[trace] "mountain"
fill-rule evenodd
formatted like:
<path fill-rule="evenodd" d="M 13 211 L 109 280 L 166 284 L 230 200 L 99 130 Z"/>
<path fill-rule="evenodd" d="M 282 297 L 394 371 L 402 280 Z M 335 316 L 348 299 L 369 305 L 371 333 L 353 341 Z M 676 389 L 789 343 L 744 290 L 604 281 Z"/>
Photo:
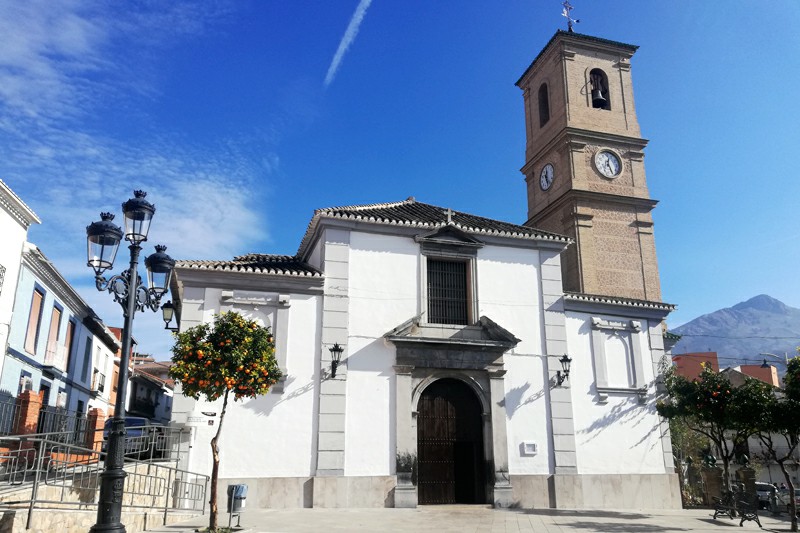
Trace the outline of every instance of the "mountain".
<path fill-rule="evenodd" d="M 699 317 L 671 331 L 682 336 L 681 340 L 672 348 L 672 355 L 685 353 L 715 351 L 718 355 L 721 368 L 742 364 L 757 364 L 765 359 L 758 353 L 767 352 L 782 356 L 787 352 L 790 358 L 797 355 L 796 349 L 800 344 L 800 309 L 793 308 L 767 295 L 758 295 L 744 302 Z M 765 357 L 770 363 L 780 367 L 785 367 L 777 358 Z"/>

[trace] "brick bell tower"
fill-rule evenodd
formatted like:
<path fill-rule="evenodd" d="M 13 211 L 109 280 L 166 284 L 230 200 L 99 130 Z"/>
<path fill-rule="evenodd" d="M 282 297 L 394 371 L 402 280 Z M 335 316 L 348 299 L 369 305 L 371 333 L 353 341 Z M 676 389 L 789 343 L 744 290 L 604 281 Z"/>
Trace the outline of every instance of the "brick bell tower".
<path fill-rule="evenodd" d="M 638 46 L 559 30 L 515 84 L 523 91 L 526 122 L 526 163 L 521 169 L 527 183 L 528 217 L 526 225 L 571 236 L 575 241 L 561 258 L 565 291 L 656 301 L 662 301 L 651 213 L 657 202 L 649 197 L 644 166 L 644 149 L 647 143 L 641 136 L 634 105 L 630 60 Z"/>

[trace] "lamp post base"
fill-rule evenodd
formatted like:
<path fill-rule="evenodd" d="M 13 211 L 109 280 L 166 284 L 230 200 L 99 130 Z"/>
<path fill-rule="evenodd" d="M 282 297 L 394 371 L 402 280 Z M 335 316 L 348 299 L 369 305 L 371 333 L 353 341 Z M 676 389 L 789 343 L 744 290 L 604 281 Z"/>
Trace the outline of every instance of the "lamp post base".
<path fill-rule="evenodd" d="M 98 502 L 98 518 L 97 522 L 90 530 L 91 533 L 126 533 L 125 525 L 121 523 L 121 517 L 122 499 L 125 479 L 127 474 L 122 468 L 107 470 L 100 474 L 101 484 L 100 498 L 105 498 Z"/>

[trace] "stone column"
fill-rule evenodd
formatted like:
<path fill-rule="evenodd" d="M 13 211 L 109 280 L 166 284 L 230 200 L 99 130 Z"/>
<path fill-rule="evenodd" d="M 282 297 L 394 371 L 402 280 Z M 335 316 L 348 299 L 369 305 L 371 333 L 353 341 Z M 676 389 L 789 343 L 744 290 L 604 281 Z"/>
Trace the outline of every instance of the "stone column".
<path fill-rule="evenodd" d="M 395 508 L 416 508 L 418 503 L 418 495 L 417 488 L 414 484 L 417 453 L 417 440 L 412 427 L 412 380 L 411 373 L 414 366 L 394 365 L 396 384 L 395 391 L 396 423 L 397 483 L 395 491 Z M 408 462 L 412 462 L 413 468 L 408 471 Z"/>
<path fill-rule="evenodd" d="M 490 398 L 493 456 L 494 462 L 493 505 L 498 508 L 509 508 L 514 502 L 508 464 L 508 453 L 506 421 L 504 380 L 505 370 L 495 370 L 489 371 L 490 385 Z"/>
<path fill-rule="evenodd" d="M 701 476 L 703 480 L 705 491 L 706 504 L 710 505 L 713 497 L 721 498 L 723 487 L 722 472 L 720 468 L 714 467 L 704 467 L 701 471 Z"/>

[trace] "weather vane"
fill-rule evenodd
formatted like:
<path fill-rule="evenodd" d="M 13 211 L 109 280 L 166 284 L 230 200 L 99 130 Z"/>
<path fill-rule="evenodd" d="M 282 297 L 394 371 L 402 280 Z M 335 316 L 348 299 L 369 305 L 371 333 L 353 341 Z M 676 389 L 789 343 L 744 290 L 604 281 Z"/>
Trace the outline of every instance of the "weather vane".
<path fill-rule="evenodd" d="M 563 8 L 562 15 L 567 19 L 568 23 L 568 31 L 573 33 L 573 24 L 576 24 L 580 22 L 580 20 L 571 18 L 570 12 L 574 9 L 570 4 L 569 0 L 565 0 L 562 4 Z"/>

